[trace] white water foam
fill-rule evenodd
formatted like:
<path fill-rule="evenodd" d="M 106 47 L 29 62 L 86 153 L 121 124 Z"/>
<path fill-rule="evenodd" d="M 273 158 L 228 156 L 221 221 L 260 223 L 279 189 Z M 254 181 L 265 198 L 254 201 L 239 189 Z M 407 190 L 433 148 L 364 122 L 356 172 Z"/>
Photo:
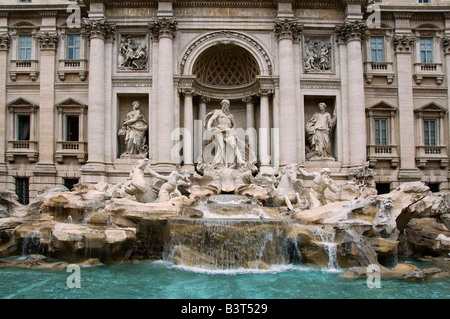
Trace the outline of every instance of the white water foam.
<path fill-rule="evenodd" d="M 301 265 L 295 265 L 291 264 L 283 265 L 270 265 L 269 269 L 243 268 L 243 267 L 228 269 L 217 269 L 197 266 L 177 265 L 169 261 L 159 260 L 152 263 L 162 264 L 162 266 L 175 269 L 184 271 L 210 275 L 229 275 L 252 274 L 274 274 L 293 270 L 308 271 L 312 271 L 317 270 L 312 267 L 309 267 Z"/>

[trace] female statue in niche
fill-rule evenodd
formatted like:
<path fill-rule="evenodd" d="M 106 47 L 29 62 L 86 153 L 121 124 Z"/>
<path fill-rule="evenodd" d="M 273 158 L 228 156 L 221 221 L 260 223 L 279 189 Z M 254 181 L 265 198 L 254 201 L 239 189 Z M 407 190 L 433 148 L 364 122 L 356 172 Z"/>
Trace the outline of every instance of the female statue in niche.
<path fill-rule="evenodd" d="M 139 157 L 146 157 L 148 153 L 148 147 L 146 144 L 146 132 L 148 128 L 148 124 L 143 115 L 139 109 L 140 104 L 137 100 L 132 103 L 133 110 L 128 113 L 124 122 L 123 123 L 121 128 L 118 133 L 120 135 L 125 135 L 125 145 L 126 151 L 121 155 L 133 155 Z"/>
<path fill-rule="evenodd" d="M 318 104 L 319 112 L 316 112 L 306 124 L 306 131 L 310 148 L 306 155 L 308 160 L 313 157 L 324 158 L 333 158 L 332 153 L 332 147 L 330 135 L 331 135 L 331 131 L 334 127 L 336 123 L 336 110 L 335 108 L 332 117 L 329 113 L 325 111 L 327 105 L 323 102 Z"/>

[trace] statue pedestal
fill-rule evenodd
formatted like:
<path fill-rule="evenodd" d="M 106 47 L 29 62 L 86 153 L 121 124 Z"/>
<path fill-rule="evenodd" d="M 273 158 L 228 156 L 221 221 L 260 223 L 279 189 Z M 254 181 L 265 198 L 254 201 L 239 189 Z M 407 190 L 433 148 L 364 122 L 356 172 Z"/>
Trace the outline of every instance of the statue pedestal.
<path fill-rule="evenodd" d="M 123 153 L 122 155 L 121 153 L 120 159 L 124 159 L 139 160 L 147 157 L 148 154 L 131 154 Z"/>
<path fill-rule="evenodd" d="M 321 162 L 334 162 L 336 161 L 335 158 L 331 157 L 312 157 L 308 159 L 308 161 Z"/>

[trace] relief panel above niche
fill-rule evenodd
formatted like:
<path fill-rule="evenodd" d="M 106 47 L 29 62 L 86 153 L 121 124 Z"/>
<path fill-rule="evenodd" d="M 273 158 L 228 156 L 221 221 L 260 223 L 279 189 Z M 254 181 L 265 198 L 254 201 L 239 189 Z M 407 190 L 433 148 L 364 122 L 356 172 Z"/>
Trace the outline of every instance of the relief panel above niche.
<path fill-rule="evenodd" d="M 334 73 L 333 58 L 333 48 L 330 36 L 306 36 L 306 34 L 304 38 L 303 49 L 303 69 L 305 73 Z"/>
<path fill-rule="evenodd" d="M 140 35 L 120 34 L 120 40 L 118 46 L 118 50 L 117 54 L 118 58 L 118 64 L 117 66 L 119 71 L 127 71 L 148 70 L 149 52 L 147 36 L 145 35 Z"/>

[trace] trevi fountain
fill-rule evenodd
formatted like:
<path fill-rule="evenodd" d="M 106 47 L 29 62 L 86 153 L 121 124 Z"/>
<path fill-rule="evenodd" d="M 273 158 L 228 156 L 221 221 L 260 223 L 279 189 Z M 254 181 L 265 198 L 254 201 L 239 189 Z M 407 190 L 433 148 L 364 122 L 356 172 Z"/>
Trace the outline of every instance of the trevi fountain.
<path fill-rule="evenodd" d="M 136 102 L 119 132 L 119 136 L 125 136 L 125 157 L 135 162 L 128 178 L 121 183 L 76 184 L 71 191 L 63 186 L 42 190 L 29 205 L 20 205 L 14 192 L 2 191 L 0 195 L 0 278 L 5 284 L 1 298 L 8 298 L 140 298 L 429 298 L 433 296 L 448 299 L 450 238 L 450 194 L 434 193 L 422 182 L 409 182 L 386 194 L 378 195 L 373 182 L 374 172 L 366 162 L 352 171 L 353 179 L 340 184 L 333 180 L 330 169 L 325 167 L 318 171 L 309 171 L 296 163 L 268 172 L 259 172 L 254 154 L 237 134 L 228 101 L 224 100 L 221 108 L 208 113 L 204 127 L 211 132 L 211 141 L 203 147 L 195 172 L 178 167 L 169 174 L 159 174 L 149 163 L 143 132 L 149 127 Z M 311 141 L 310 157 L 329 157 L 329 138 L 323 128 L 314 130 L 314 126 L 327 126 L 332 129 L 335 116 L 325 112 L 321 104 L 321 111 L 314 115 L 307 127 L 308 137 Z M 67 269 L 73 265 L 81 267 L 81 289 L 71 291 L 66 286 Z M 25 285 L 27 275 L 44 274 L 46 279 L 32 288 L 17 289 L 16 283 Z M 376 269 L 384 289 L 371 289 L 362 286 Z M 399 283 L 418 290 L 409 293 L 407 289 L 395 290 Z M 115 278 L 114 273 L 123 275 L 121 279 Z"/>

